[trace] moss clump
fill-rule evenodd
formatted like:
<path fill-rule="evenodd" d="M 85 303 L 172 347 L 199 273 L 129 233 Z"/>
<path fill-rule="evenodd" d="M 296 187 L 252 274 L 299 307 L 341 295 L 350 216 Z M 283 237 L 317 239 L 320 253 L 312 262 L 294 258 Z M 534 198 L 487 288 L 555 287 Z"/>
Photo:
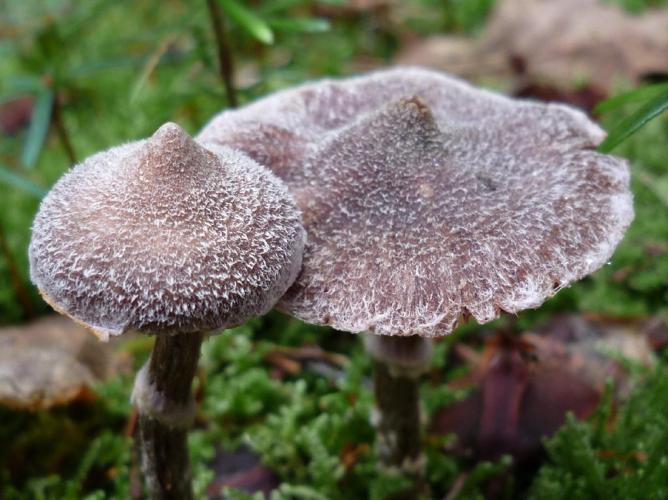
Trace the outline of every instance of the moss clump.
<path fill-rule="evenodd" d="M 660 364 L 643 382 L 614 417 L 610 399 L 603 405 L 594 419 L 581 423 L 571 417 L 558 433 L 547 442 L 549 461 L 540 471 L 531 489 L 530 498 L 545 500 L 567 499 L 572 500 L 597 498 L 654 499 L 668 498 L 668 416 L 665 411 L 668 406 L 668 378 L 664 364 Z"/>

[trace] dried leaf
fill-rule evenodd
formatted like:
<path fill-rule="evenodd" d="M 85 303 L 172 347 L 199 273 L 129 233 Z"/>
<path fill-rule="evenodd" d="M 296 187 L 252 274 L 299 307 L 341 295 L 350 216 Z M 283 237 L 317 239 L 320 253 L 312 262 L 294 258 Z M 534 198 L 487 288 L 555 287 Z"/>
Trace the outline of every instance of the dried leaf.
<path fill-rule="evenodd" d="M 326 378 L 332 380 L 336 380 L 343 376 L 343 372 L 341 368 L 347 361 L 346 356 L 337 353 L 325 351 L 317 346 L 308 345 L 299 347 L 277 346 L 265 357 L 265 360 L 276 368 L 275 374 L 277 378 L 282 378 L 286 375 L 296 375 L 303 369 L 317 373 Z"/>
<path fill-rule="evenodd" d="M 279 487 L 280 481 L 273 471 L 261 463 L 259 456 L 247 448 L 243 447 L 233 452 L 217 449 L 211 468 L 215 473 L 215 478 L 207 489 L 207 498 L 212 499 L 223 499 L 222 490 L 226 487 L 232 487 L 250 493 L 261 492 L 268 498 L 272 491 Z"/>
<path fill-rule="evenodd" d="M 298 360 L 307 361 L 322 361 L 334 365 L 342 366 L 347 362 L 348 358 L 342 354 L 326 351 L 315 345 L 306 345 L 298 347 L 278 346 L 274 347 L 274 352 L 280 353 Z"/>
<path fill-rule="evenodd" d="M 646 75 L 668 73 L 668 10 L 651 10 L 641 15 L 631 15 L 617 6 L 596 0 L 505 0 L 500 2 L 492 16 L 483 36 L 479 39 L 445 36 L 434 36 L 408 47 L 398 58 L 399 63 L 426 65 L 476 80 L 510 77 L 517 88 L 529 82 L 548 83 L 558 88 L 571 88 L 576 84 L 586 82 L 609 93 L 613 84 L 621 79 L 638 84 Z"/>
<path fill-rule="evenodd" d="M 48 317 L 25 326 L 0 329 L 0 404 L 13 408 L 31 410 L 44 409 L 82 399 L 89 399 L 94 396 L 92 385 L 97 381 L 109 376 L 118 370 L 120 361 L 112 356 L 113 350 L 110 346 L 101 344 L 88 332 L 82 327 L 63 317 Z"/>
<path fill-rule="evenodd" d="M 464 349 L 465 359 L 476 367 L 474 377 L 463 378 L 467 383 L 476 382 L 479 387 L 467 399 L 438 411 L 433 419 L 432 430 L 437 434 L 453 433 L 458 437 L 454 450 L 459 454 L 489 460 L 495 459 L 504 454 L 512 454 L 519 463 L 529 463 L 538 459 L 544 438 L 551 435 L 564 423 L 567 412 L 571 412 L 578 418 L 586 418 L 594 412 L 600 402 L 606 382 L 611 379 L 615 381 L 617 398 L 625 397 L 631 391 L 628 374 L 612 353 L 616 353 L 649 366 L 654 360 L 647 332 L 661 329 L 655 321 L 646 325 L 570 316 L 557 318 L 535 333 L 526 334 L 518 338 L 510 338 L 500 335 L 488 342 L 481 356 L 474 356 Z"/>
<path fill-rule="evenodd" d="M 407 44 L 397 57 L 397 63 L 401 64 L 422 66 L 440 69 L 469 80 L 483 80 L 488 77 L 509 77 L 513 75 L 509 63 L 500 50 L 486 51 L 482 50 L 482 40 L 465 36 L 447 35 L 436 35 Z"/>
<path fill-rule="evenodd" d="M 591 318 L 575 315 L 556 318 L 533 334 L 525 334 L 524 338 L 535 346 L 537 357 L 541 360 L 543 365 L 552 368 L 561 367 L 566 369 L 598 391 L 603 391 L 606 382 L 611 379 L 616 383 L 616 396 L 624 398 L 631 390 L 627 371 L 618 361 L 619 357 L 650 367 L 655 361 L 652 347 L 643 325 L 636 322 L 620 322 L 605 318 Z"/>

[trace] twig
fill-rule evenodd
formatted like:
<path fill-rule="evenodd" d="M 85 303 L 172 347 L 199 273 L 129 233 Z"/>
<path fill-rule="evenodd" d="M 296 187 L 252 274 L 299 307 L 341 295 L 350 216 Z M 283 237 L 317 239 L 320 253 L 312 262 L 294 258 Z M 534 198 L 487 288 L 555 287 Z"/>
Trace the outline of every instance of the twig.
<path fill-rule="evenodd" d="M 226 93 L 229 107 L 236 108 L 238 104 L 236 92 L 234 85 L 234 66 L 232 52 L 226 34 L 223 15 L 216 0 L 206 0 L 211 20 L 213 30 L 215 35 L 220 74 Z"/>
<path fill-rule="evenodd" d="M 73 165 L 77 163 L 76 156 L 67 130 L 64 123 L 62 115 L 62 105 L 57 90 L 55 90 L 54 95 L 52 118 L 52 122 L 55 128 L 60 141 L 71 164 Z"/>
<path fill-rule="evenodd" d="M 453 500 L 458 497 L 462 490 L 465 485 L 469 475 L 469 472 L 462 472 L 456 479 L 453 484 L 450 490 L 443 500 Z"/>
<path fill-rule="evenodd" d="M 274 346 L 271 354 L 277 354 L 282 355 L 303 361 L 316 360 L 314 361 L 322 360 L 329 364 L 341 366 L 345 364 L 349 359 L 345 356 L 337 353 L 326 351 L 315 345 L 305 345 L 300 347 L 278 346 Z"/>

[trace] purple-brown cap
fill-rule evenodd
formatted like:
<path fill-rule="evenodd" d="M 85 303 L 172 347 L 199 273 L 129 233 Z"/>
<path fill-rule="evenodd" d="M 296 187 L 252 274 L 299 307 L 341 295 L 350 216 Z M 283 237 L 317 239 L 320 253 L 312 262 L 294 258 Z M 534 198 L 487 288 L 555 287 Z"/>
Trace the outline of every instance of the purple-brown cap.
<path fill-rule="evenodd" d="M 327 80 L 278 93 L 240 110 L 222 113 L 200 133 L 198 140 L 212 148 L 222 145 L 240 148 L 264 163 L 286 181 L 302 211 L 308 235 L 302 273 L 278 306 L 304 320 L 352 332 L 369 331 L 379 334 L 437 336 L 451 332 L 462 318 L 472 316 L 480 322 L 491 321 L 504 311 L 513 313 L 538 306 L 562 287 L 594 271 L 607 262 L 633 217 L 628 167 L 625 161 L 593 151 L 606 134 L 583 114 L 566 106 L 515 100 L 481 90 L 443 74 L 415 68 L 399 68 L 341 81 Z"/>
<path fill-rule="evenodd" d="M 296 206 L 281 180 L 240 152 L 221 147 L 215 154 L 198 145 L 179 126 L 167 122 L 150 139 L 122 145 L 90 157 L 67 173 L 44 199 L 34 222 L 30 253 L 31 277 L 45 299 L 56 309 L 87 326 L 103 339 L 131 330 L 154 334 L 219 331 L 269 310 L 295 279 L 301 264 L 305 233 Z"/>

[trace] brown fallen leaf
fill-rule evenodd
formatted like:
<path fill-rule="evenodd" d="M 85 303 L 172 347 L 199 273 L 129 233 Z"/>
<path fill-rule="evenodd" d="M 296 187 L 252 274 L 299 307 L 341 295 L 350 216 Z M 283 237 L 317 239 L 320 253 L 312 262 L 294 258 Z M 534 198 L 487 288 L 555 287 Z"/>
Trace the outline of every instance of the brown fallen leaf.
<path fill-rule="evenodd" d="M 539 366 L 522 340 L 500 335 L 488 343 L 485 348 L 482 361 L 474 377 L 478 387 L 469 397 L 462 401 L 437 412 L 432 422 L 432 431 L 437 434 L 457 434 L 457 440 L 452 444 L 454 453 L 480 460 L 495 460 L 505 454 L 512 454 L 518 462 L 533 461 L 540 452 L 542 438 L 553 433 L 564 422 L 566 413 L 571 410 L 581 419 L 593 412 L 600 399 L 600 393 L 566 369 L 550 366 Z"/>
<path fill-rule="evenodd" d="M 536 465 L 542 453 L 542 439 L 551 435 L 564 423 L 567 412 L 573 412 L 577 418 L 586 418 L 594 412 L 600 402 L 607 379 L 615 382 L 617 399 L 625 397 L 631 389 L 630 378 L 624 367 L 616 358 L 618 354 L 645 365 L 652 365 L 654 358 L 646 326 L 640 323 L 588 319 L 574 315 L 557 318 L 536 332 L 516 337 L 498 335 L 487 342 L 481 355 L 475 356 L 466 349 L 457 349 L 474 368 L 473 374 L 464 378 L 463 382 L 477 386 L 468 398 L 438 411 L 434 416 L 431 429 L 434 434 L 456 434 L 457 440 L 450 446 L 455 453 L 480 460 L 495 460 L 507 453 L 514 457 L 516 466 Z M 453 386 L 461 386 L 462 381 L 454 381 Z"/>
<path fill-rule="evenodd" d="M 647 321 L 630 321 L 592 316 L 569 315 L 558 317 L 541 328 L 535 333 L 526 333 L 523 338 L 535 345 L 537 356 L 551 366 L 567 366 L 569 371 L 588 383 L 600 393 L 609 379 L 615 382 L 615 391 L 618 398 L 625 398 L 632 390 L 632 382 L 625 368 L 617 359 L 621 357 L 648 367 L 655 363 L 655 357 L 649 335 Z"/>
<path fill-rule="evenodd" d="M 558 89 L 570 89 L 583 83 L 605 94 L 610 94 L 615 84 L 621 81 L 638 83 L 648 76 L 668 73 L 668 9 L 649 10 L 641 15 L 631 15 L 615 5 L 597 0 L 504 0 L 499 2 L 482 36 L 478 38 L 435 36 L 408 46 L 398 57 L 397 63 L 435 67 L 477 81 L 510 79 L 512 88 L 516 90 L 532 85 L 546 85 Z"/>
<path fill-rule="evenodd" d="M 303 345 L 305 346 L 298 347 L 276 346 L 273 350 L 273 352 L 282 354 L 298 360 L 307 361 L 322 361 L 334 365 L 343 366 L 347 361 L 347 357 L 338 353 L 326 351 L 315 345 Z"/>
<path fill-rule="evenodd" d="M 265 357 L 265 361 L 274 367 L 272 374 L 275 378 L 283 378 L 287 375 L 296 375 L 304 369 L 317 373 L 328 379 L 338 379 L 342 377 L 342 367 L 347 361 L 346 356 L 337 353 L 326 351 L 315 345 L 306 345 L 299 347 L 275 346 Z"/>
<path fill-rule="evenodd" d="M 0 329 L 0 404 L 16 409 L 32 410 L 45 409 L 83 399 L 87 400 L 95 397 L 92 387 L 95 382 L 105 378 L 118 371 L 124 363 L 121 357 L 115 357 L 113 347 L 108 344 L 102 344 L 84 329 L 65 317 L 54 316 L 41 319 L 27 325 Z"/>
<path fill-rule="evenodd" d="M 561 89 L 553 85 L 545 84 L 530 83 L 519 87 L 514 91 L 514 95 L 518 97 L 532 98 L 552 102 L 564 102 L 572 105 L 584 110 L 590 114 L 594 114 L 594 110 L 596 105 L 607 98 L 607 94 L 606 90 L 590 84 L 576 88 L 565 89 Z"/>
<path fill-rule="evenodd" d="M 0 404 L 15 409 L 42 409 L 67 403 L 75 400 L 88 399 L 93 396 L 89 388 L 94 382 L 94 377 L 89 369 L 73 357 L 64 354 L 55 350 L 28 347 L 17 353 L 13 350 L 0 352 Z"/>
<path fill-rule="evenodd" d="M 278 476 L 269 468 L 261 463 L 260 456 L 244 446 L 233 452 L 217 449 L 210 467 L 215 472 L 215 478 L 207 488 L 207 498 L 211 500 L 223 499 L 222 491 L 226 487 L 230 487 L 250 493 L 260 492 L 268 499 L 273 490 L 277 489 L 280 484 Z"/>
<path fill-rule="evenodd" d="M 422 66 L 438 69 L 466 79 L 481 82 L 490 79 L 503 82 L 514 77 L 515 73 L 509 60 L 500 50 L 488 51 L 483 50 L 483 39 L 457 35 L 436 35 L 421 39 L 417 39 L 408 42 L 398 55 L 396 60 L 397 64 Z"/>

